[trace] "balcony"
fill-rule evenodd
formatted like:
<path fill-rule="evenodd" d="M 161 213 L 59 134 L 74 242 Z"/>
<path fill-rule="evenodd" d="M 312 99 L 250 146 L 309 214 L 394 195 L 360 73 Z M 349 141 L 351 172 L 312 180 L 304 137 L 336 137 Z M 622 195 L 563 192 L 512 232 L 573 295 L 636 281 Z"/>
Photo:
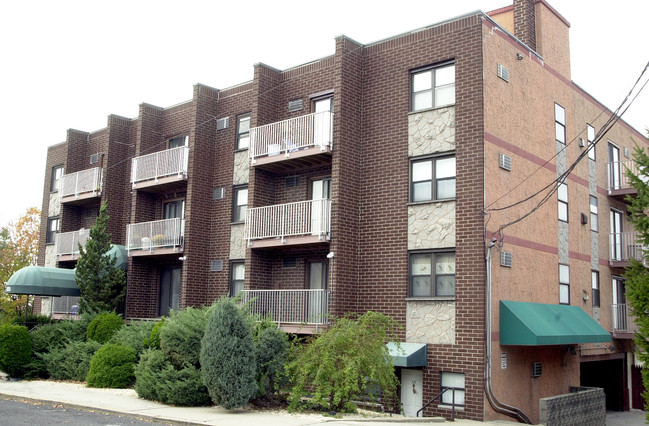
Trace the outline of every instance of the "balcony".
<path fill-rule="evenodd" d="M 613 233 L 609 234 L 609 261 L 611 267 L 619 267 L 623 268 L 629 266 L 629 259 L 633 258 L 643 263 L 647 266 L 643 256 L 643 246 L 640 240 L 640 235 L 636 232 L 622 232 L 620 233 Z"/>
<path fill-rule="evenodd" d="M 312 200 L 253 208 L 248 209 L 246 220 L 246 238 L 250 247 L 254 248 L 321 243 L 329 240 L 330 230 L 331 200 L 327 199 Z"/>
<path fill-rule="evenodd" d="M 638 328 L 630 312 L 630 307 L 626 304 L 612 304 L 612 323 L 613 329 L 612 334 L 614 338 L 633 338 L 634 332 L 638 330 Z"/>
<path fill-rule="evenodd" d="M 187 180 L 189 148 L 185 146 L 179 147 L 157 152 L 150 154 L 133 158 L 131 172 L 131 181 L 133 189 L 142 189 L 146 188 L 155 189 L 162 189 L 179 182 L 183 182 Z"/>
<path fill-rule="evenodd" d="M 183 251 L 185 220 L 178 218 L 160 220 L 131 224 L 127 225 L 127 250 L 129 256 L 153 256 L 179 253 Z"/>
<path fill-rule="evenodd" d="M 249 155 L 252 166 L 277 171 L 281 171 L 287 168 L 310 167 L 329 163 L 332 149 L 333 135 L 333 112 L 325 111 L 306 115 L 250 129 L 250 140 Z"/>
<path fill-rule="evenodd" d="M 638 175 L 638 168 L 635 162 L 631 160 L 623 161 L 609 162 L 607 166 L 608 174 L 608 195 L 614 198 L 623 199 L 628 195 L 637 195 L 637 190 L 632 186 L 629 178 L 627 175 L 627 170 L 636 175 Z"/>
<path fill-rule="evenodd" d="M 103 181 L 103 169 L 98 167 L 80 171 L 75 173 L 67 174 L 61 177 L 60 186 L 60 201 L 63 203 L 78 204 L 84 204 L 93 198 L 101 196 Z"/>
<path fill-rule="evenodd" d="M 320 331 L 321 327 L 329 324 L 328 312 L 329 308 L 329 291 L 325 289 L 310 290 L 305 288 L 298 290 L 243 290 L 241 294 L 243 303 L 247 304 L 253 314 L 269 318 L 287 332 L 300 333 L 312 333 Z"/>
<path fill-rule="evenodd" d="M 86 229 L 79 229 L 81 230 L 70 232 L 56 234 L 56 254 L 58 262 L 69 261 L 73 261 L 78 259 L 80 254 L 79 249 L 79 245 L 85 248 L 85 244 L 89 237 L 90 231 Z"/>

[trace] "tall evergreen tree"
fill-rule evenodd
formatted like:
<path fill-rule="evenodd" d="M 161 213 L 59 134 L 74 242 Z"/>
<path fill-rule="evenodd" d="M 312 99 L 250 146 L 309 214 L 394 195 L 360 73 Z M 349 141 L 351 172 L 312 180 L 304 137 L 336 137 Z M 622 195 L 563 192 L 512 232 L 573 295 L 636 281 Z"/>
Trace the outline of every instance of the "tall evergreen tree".
<path fill-rule="evenodd" d="M 645 265 L 649 265 L 649 219 L 649 182 L 647 178 L 649 174 L 649 156 L 644 149 L 636 146 L 634 154 L 634 160 L 637 166 L 637 175 L 627 172 L 631 184 L 637 191 L 637 197 L 626 197 L 629 204 L 628 210 L 631 214 L 629 219 L 638 235 L 639 241 L 645 249 L 643 253 L 643 262 L 630 258 L 630 267 L 625 271 L 626 285 L 626 297 L 631 308 L 631 313 L 638 328 L 635 337 L 635 342 L 638 348 L 637 354 L 644 365 L 642 372 L 643 381 L 646 391 L 642 394 L 645 401 L 645 411 L 649 410 L 649 314 L 649 271 Z M 649 420 L 649 412 L 646 419 Z"/>
<path fill-rule="evenodd" d="M 90 230 L 89 238 L 86 243 L 85 249 L 80 246 L 80 257 L 77 263 L 76 274 L 76 282 L 81 292 L 80 307 L 81 312 L 115 311 L 120 303 L 125 297 L 125 272 L 116 266 L 117 257 L 106 255 L 111 247 L 111 234 L 106 233 L 106 227 L 109 219 L 106 202 L 101 207 L 95 224 Z"/>

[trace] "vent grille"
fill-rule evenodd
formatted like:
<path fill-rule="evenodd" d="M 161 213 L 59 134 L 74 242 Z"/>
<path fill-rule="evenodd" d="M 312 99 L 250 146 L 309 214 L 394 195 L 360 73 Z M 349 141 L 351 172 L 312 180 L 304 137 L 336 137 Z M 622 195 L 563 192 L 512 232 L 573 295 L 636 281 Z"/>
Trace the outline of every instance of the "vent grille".
<path fill-rule="evenodd" d="M 540 362 L 535 362 L 531 364 L 531 377 L 540 377 L 542 374 L 542 363 Z"/>
<path fill-rule="evenodd" d="M 223 260 L 211 260 L 210 263 L 210 272 L 219 272 L 223 271 Z"/>
<path fill-rule="evenodd" d="M 213 191 L 213 200 L 217 200 L 225 198 L 224 197 L 224 188 L 222 187 L 220 188 L 214 188 Z"/>
<path fill-rule="evenodd" d="M 500 262 L 501 266 L 505 267 L 509 267 L 511 268 L 513 264 L 513 254 L 510 252 L 501 251 Z"/>
<path fill-rule="evenodd" d="M 97 153 L 90 155 L 90 164 L 94 164 L 98 162 L 99 160 L 99 154 Z"/>
<path fill-rule="evenodd" d="M 298 176 L 290 176 L 292 177 L 287 177 L 285 180 L 285 188 L 293 188 L 298 186 L 299 180 Z"/>
<path fill-rule="evenodd" d="M 512 170 L 512 159 L 510 156 L 500 153 L 499 156 L 499 164 L 502 169 L 510 171 Z"/>
<path fill-rule="evenodd" d="M 221 130 L 226 129 L 229 125 L 229 117 L 225 117 L 217 120 L 217 130 Z"/>
<path fill-rule="evenodd" d="M 498 64 L 498 70 L 497 72 L 499 77 L 504 80 L 504 81 L 509 82 L 509 78 L 510 74 L 508 68 L 507 68 L 501 64 Z"/>
<path fill-rule="evenodd" d="M 295 257 L 284 257 L 283 259 L 283 263 L 282 267 L 285 268 L 296 268 L 297 266 L 297 258 Z"/>
<path fill-rule="evenodd" d="M 288 106 L 288 111 L 291 112 L 298 111 L 303 109 L 303 100 L 301 99 L 297 99 L 295 100 L 289 101 Z"/>

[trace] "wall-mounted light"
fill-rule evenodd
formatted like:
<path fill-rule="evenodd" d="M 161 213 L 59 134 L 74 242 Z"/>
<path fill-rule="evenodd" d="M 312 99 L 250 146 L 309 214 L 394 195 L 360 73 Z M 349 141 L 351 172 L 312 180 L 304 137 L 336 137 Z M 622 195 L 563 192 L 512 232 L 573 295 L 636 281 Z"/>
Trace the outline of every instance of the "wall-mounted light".
<path fill-rule="evenodd" d="M 517 53 L 517 58 L 518 60 L 522 60 L 524 57 L 521 53 Z"/>

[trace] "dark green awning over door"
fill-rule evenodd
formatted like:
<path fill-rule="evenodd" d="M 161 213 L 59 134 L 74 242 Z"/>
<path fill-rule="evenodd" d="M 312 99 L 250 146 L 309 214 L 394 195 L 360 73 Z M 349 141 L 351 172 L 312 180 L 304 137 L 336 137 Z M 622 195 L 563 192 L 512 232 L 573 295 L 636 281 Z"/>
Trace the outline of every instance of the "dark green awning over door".
<path fill-rule="evenodd" d="M 423 367 L 427 365 L 427 345 L 419 343 L 408 343 L 402 342 L 398 344 L 389 341 L 386 345 L 395 367 L 404 367 L 408 368 L 415 367 Z"/>
<path fill-rule="evenodd" d="M 6 292 L 12 294 L 23 294 L 45 296 L 80 296 L 80 292 L 76 284 L 75 277 L 75 269 L 48 268 L 35 266 L 29 266 L 19 270 L 13 274 L 6 284 Z"/>
<path fill-rule="evenodd" d="M 546 304 L 524 302 L 500 301 L 500 344 L 505 345 L 522 345 L 531 346 L 611 342 L 611 335 L 579 306 Z"/>

